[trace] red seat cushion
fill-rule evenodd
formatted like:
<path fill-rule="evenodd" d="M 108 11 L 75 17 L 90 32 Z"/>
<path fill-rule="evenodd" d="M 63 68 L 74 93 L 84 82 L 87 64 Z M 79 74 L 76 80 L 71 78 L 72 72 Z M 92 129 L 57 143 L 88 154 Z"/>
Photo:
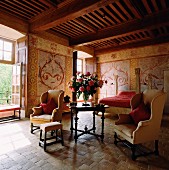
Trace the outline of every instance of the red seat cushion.
<path fill-rule="evenodd" d="M 143 102 L 141 103 L 140 104 L 137 108 L 133 110 L 129 113 L 133 120 L 136 125 L 141 121 L 147 120 L 150 119 L 150 115 L 152 114 L 150 114 L 148 109 Z"/>
<path fill-rule="evenodd" d="M 43 110 L 44 113 L 47 114 L 52 114 L 52 112 L 56 107 L 57 109 L 57 106 L 53 98 L 52 98 L 46 103 L 41 103 L 40 106 L 42 106 Z"/>

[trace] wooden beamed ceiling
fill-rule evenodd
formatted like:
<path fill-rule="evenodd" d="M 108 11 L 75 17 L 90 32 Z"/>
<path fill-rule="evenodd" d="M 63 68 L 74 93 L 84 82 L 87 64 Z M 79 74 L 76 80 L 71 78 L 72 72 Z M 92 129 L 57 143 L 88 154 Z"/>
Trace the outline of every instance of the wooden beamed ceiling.
<path fill-rule="evenodd" d="M 19 20 L 29 25 L 29 32 L 39 33 L 43 31 L 49 32 L 55 35 L 62 35 L 62 37 L 66 37 L 69 41 L 70 46 L 85 46 L 94 49 L 97 54 L 117 50 L 154 44 L 166 42 L 169 42 L 169 0 L 84 0 L 35 0 L 37 1 L 31 0 L 14 0 L 4 0 L 0 2 L 0 21 L 5 22 L 5 15 L 9 20 L 9 15 L 13 17 L 12 19 L 17 21 L 16 23 L 22 23 L 17 20 Z"/>

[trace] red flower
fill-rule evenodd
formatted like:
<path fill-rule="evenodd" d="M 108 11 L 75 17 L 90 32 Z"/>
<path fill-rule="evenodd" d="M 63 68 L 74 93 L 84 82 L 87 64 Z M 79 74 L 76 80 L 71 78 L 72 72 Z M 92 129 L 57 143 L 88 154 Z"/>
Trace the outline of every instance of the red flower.
<path fill-rule="evenodd" d="M 77 82 L 82 82 L 83 80 L 84 79 L 81 78 L 77 79 Z"/>
<path fill-rule="evenodd" d="M 90 76 L 91 75 L 89 71 L 88 73 L 87 71 L 86 76 Z"/>
<path fill-rule="evenodd" d="M 92 80 L 89 81 L 89 86 L 93 86 L 94 85 L 94 81 Z"/>
<path fill-rule="evenodd" d="M 77 98 L 79 98 L 81 94 L 85 94 L 82 96 L 86 99 L 84 100 L 87 100 L 91 94 L 91 96 L 97 92 L 97 88 L 101 88 L 103 85 L 103 81 L 98 79 L 98 77 L 96 73 L 91 74 L 90 72 L 87 72 L 85 75 L 82 73 L 77 72 L 77 74 L 71 78 L 71 82 L 69 84 L 68 82 L 69 88 L 70 88 L 72 92 L 76 92 Z M 107 83 L 107 81 L 104 82 Z"/>
<path fill-rule="evenodd" d="M 78 89 L 82 92 L 86 91 L 85 90 L 84 86 L 82 86 Z"/>
<path fill-rule="evenodd" d="M 71 91 L 74 92 L 75 92 L 75 88 L 71 88 Z"/>
<path fill-rule="evenodd" d="M 102 87 L 103 83 L 103 80 L 99 80 L 98 83 L 99 87 Z"/>
<path fill-rule="evenodd" d="M 87 86 L 86 89 L 88 91 L 90 91 L 90 86 Z"/>

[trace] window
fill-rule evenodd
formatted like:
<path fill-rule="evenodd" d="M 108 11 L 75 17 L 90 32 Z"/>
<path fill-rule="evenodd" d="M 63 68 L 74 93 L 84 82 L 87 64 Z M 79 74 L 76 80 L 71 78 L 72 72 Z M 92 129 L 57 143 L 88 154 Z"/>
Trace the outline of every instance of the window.
<path fill-rule="evenodd" d="M 9 41 L 0 38 L 0 60 L 7 61 L 11 61 L 12 62 L 14 54 L 13 55 L 14 51 L 14 47 L 13 49 L 14 43 L 12 41 L 8 40 Z"/>
<path fill-rule="evenodd" d="M 11 74 L 12 76 L 12 65 L 6 64 L 0 64 L 0 105 L 6 105 L 11 103 L 11 98 L 12 90 L 11 86 L 12 80 Z"/>
<path fill-rule="evenodd" d="M 83 66 L 83 60 L 81 59 L 77 59 L 77 72 L 83 72 L 83 68 L 82 70 Z"/>

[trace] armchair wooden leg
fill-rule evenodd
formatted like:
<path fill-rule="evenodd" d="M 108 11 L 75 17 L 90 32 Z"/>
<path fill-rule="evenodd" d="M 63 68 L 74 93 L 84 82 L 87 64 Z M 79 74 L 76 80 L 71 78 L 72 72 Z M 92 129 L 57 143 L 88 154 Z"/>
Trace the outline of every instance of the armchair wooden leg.
<path fill-rule="evenodd" d="M 39 146 L 41 146 L 41 141 L 43 141 L 42 138 L 42 130 L 40 130 L 40 137 Z"/>
<path fill-rule="evenodd" d="M 56 142 L 58 139 L 58 130 L 55 130 L 56 136 Z"/>
<path fill-rule="evenodd" d="M 47 132 L 45 132 L 44 137 L 44 151 L 46 151 L 46 142 L 47 138 L 46 140 L 47 136 Z"/>
<path fill-rule="evenodd" d="M 63 132 L 61 128 L 61 141 L 63 147 L 64 145 Z"/>
<path fill-rule="evenodd" d="M 114 143 L 116 146 L 118 142 L 117 139 L 117 133 L 115 131 L 114 136 Z"/>
<path fill-rule="evenodd" d="M 33 123 L 31 123 L 31 132 L 33 135 Z"/>
<path fill-rule="evenodd" d="M 136 157 L 135 153 L 136 149 L 136 145 L 133 144 L 131 147 L 132 154 L 131 158 L 132 156 L 132 160 L 136 160 Z"/>
<path fill-rule="evenodd" d="M 158 140 L 155 140 L 155 152 L 154 150 L 155 155 L 159 155 L 158 144 Z"/>

